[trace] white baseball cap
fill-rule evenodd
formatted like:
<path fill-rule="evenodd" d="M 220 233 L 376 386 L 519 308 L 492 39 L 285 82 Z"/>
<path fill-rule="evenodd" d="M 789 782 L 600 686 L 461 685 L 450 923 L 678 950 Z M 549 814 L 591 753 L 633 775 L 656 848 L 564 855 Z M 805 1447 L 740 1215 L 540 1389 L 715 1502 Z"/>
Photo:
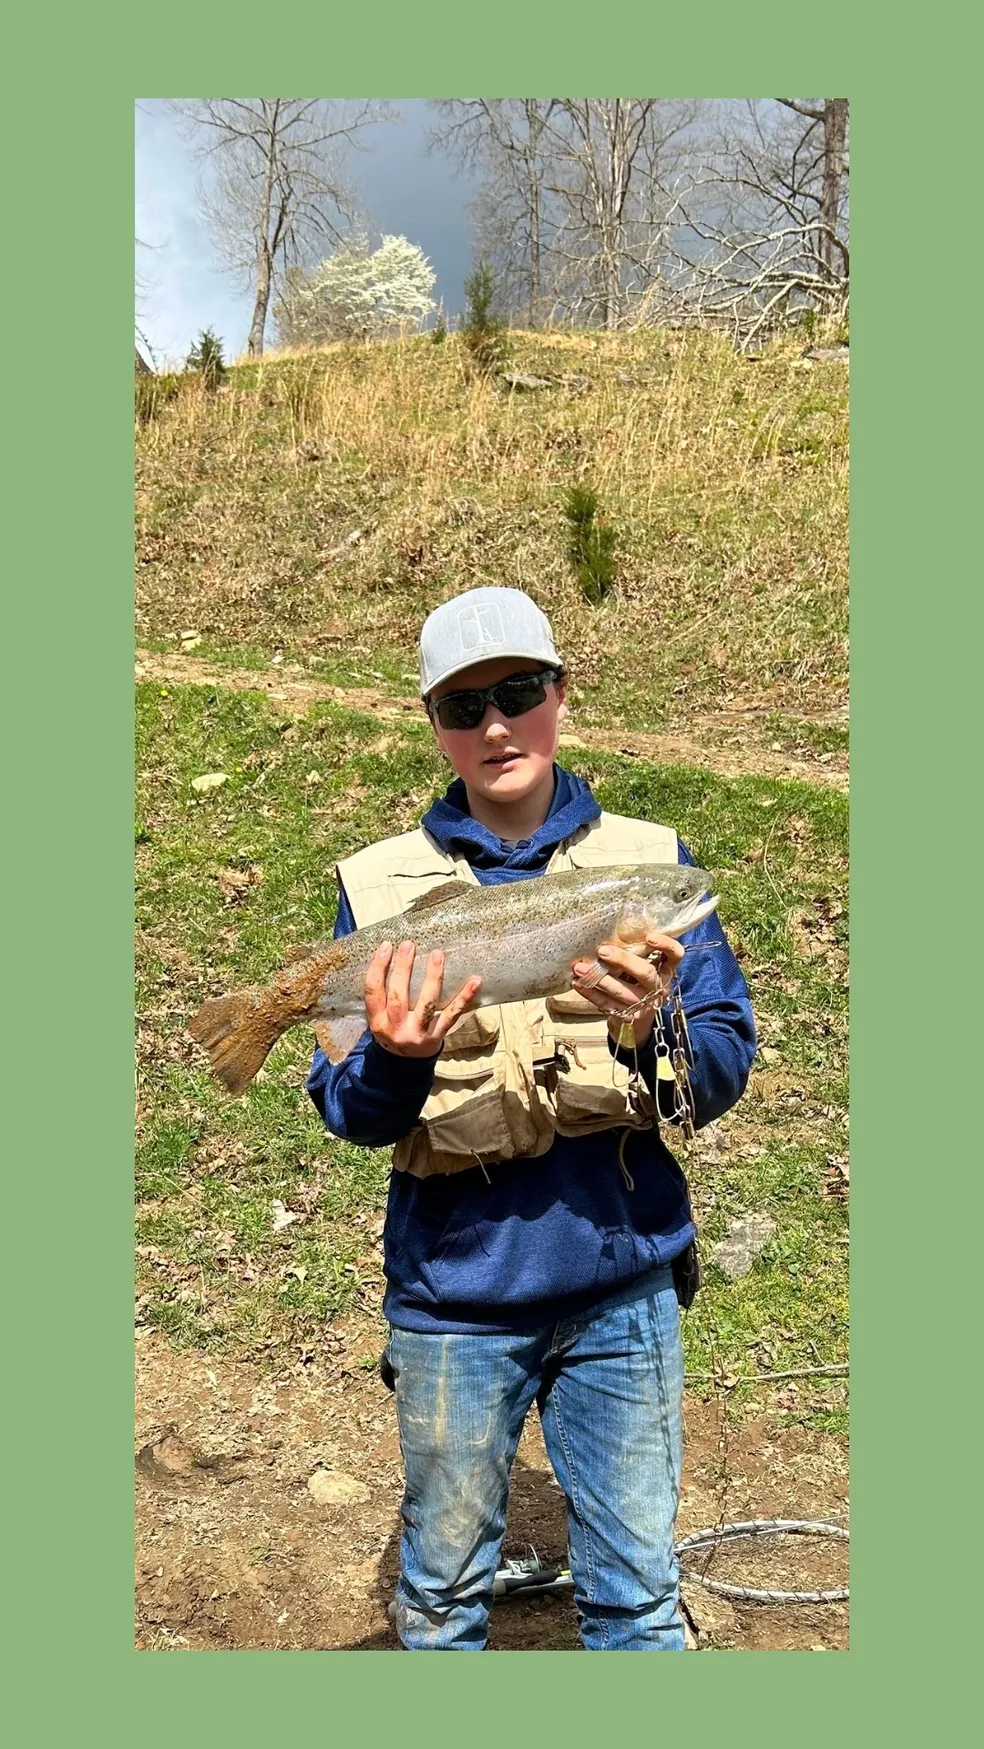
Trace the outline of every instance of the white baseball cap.
<path fill-rule="evenodd" d="M 530 597 L 518 589 L 503 587 L 481 587 L 464 593 L 440 605 L 426 619 L 419 638 L 420 688 L 422 697 L 459 672 L 480 662 L 503 657 L 527 658 L 546 666 L 562 667 L 548 619 Z"/>

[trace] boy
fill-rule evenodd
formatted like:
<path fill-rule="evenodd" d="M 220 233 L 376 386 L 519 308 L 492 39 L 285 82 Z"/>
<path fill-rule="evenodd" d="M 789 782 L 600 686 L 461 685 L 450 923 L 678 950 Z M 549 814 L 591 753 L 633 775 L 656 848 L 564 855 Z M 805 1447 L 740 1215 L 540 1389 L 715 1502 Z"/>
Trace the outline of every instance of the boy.
<path fill-rule="evenodd" d="M 396 1624 L 406 1649 L 483 1650 L 506 1514 L 509 1473 L 526 1414 L 536 1401 L 549 1459 L 567 1499 L 570 1561 L 583 1645 L 590 1650 L 681 1650 L 684 1646 L 673 1533 L 680 1484 L 683 1371 L 675 1274 L 695 1241 L 685 1179 L 659 1133 L 673 1111 L 657 1071 L 653 1016 L 678 974 L 695 1058 L 691 1079 L 698 1127 L 718 1117 L 740 1098 L 755 1053 L 755 1032 L 746 985 L 728 945 L 691 955 L 686 948 L 722 935 L 714 916 L 682 941 L 650 935 L 651 961 L 616 946 L 599 952 L 611 971 L 597 988 L 579 987 L 589 964 L 574 964 L 574 989 L 560 998 L 468 1011 L 480 982 L 470 978 L 442 1009 L 442 956 L 431 954 L 417 1003 L 408 1000 L 414 941 L 383 943 L 367 970 L 367 1030 L 350 1056 L 333 1066 L 317 1051 L 307 1087 L 330 1132 L 365 1147 L 396 1144 L 384 1238 L 389 1351 L 406 1477 Z M 420 637 L 421 691 L 437 740 L 458 776 L 415 832 L 368 847 L 340 864 L 337 935 L 396 914 L 449 877 L 489 884 L 567 867 L 693 860 L 669 828 L 603 813 L 586 783 L 554 763 L 567 683 L 549 623 L 529 597 L 515 589 L 481 588 L 455 597 L 429 615 Z M 619 1040 L 631 1023 L 635 1051 Z"/>

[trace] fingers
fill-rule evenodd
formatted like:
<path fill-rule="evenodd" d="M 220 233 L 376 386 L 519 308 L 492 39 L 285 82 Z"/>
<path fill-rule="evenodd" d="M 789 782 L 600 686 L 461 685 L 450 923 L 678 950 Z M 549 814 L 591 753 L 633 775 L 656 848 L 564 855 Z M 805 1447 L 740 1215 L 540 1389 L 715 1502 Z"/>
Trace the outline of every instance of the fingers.
<path fill-rule="evenodd" d="M 685 950 L 681 943 L 671 936 L 657 933 L 647 934 L 647 948 L 652 952 L 658 952 L 662 957 L 670 974 L 676 971 L 685 956 Z"/>
<path fill-rule="evenodd" d="M 592 1000 L 597 996 L 602 999 L 595 1006 L 608 1006 L 613 1000 L 624 1007 L 658 994 L 660 988 L 659 973 L 651 961 L 626 949 L 606 944 L 597 949 L 598 962 L 612 969 L 594 985 L 582 985 L 578 980 L 590 971 L 590 962 L 578 961 L 573 968 L 575 989 Z"/>
<path fill-rule="evenodd" d="M 614 1004 L 620 1007 L 634 1006 L 651 994 L 655 995 L 655 986 L 651 985 L 649 991 L 612 976 L 606 976 L 598 983 L 592 986 L 582 986 L 575 977 L 572 988 L 604 1012 Z"/>
<path fill-rule="evenodd" d="M 590 974 L 592 961 L 577 961 L 573 967 L 573 988 L 603 1011 L 616 1007 L 640 1009 L 640 1005 L 655 1007 L 664 1000 L 672 977 L 684 956 L 684 950 L 674 938 L 653 932 L 645 939 L 650 958 L 612 943 L 601 944 L 597 951 L 597 961 L 610 968 L 609 974 L 593 985 L 584 985 L 578 980 Z"/>
<path fill-rule="evenodd" d="M 386 1004 L 386 977 L 393 953 L 393 944 L 387 940 L 380 944 L 367 969 L 364 994 L 367 1017 L 370 1024 L 385 1012 Z"/>
<path fill-rule="evenodd" d="M 387 1013 L 391 1021 L 397 1021 L 405 1015 L 409 1007 L 409 987 L 416 951 L 415 942 L 406 940 L 401 942 L 392 958 L 386 997 L 386 1005 Z"/>
<path fill-rule="evenodd" d="M 627 949 L 610 944 L 602 944 L 597 951 L 598 959 L 615 974 L 622 974 L 631 982 L 639 986 L 639 991 L 643 993 L 654 990 L 658 982 L 658 972 L 651 959 L 642 956 Z"/>
<path fill-rule="evenodd" d="M 481 988 L 481 977 L 473 977 L 468 979 L 458 992 L 446 1006 L 433 1024 L 432 1035 L 435 1039 L 443 1039 L 449 1030 L 471 1005 Z"/>
<path fill-rule="evenodd" d="M 392 941 L 380 944 L 368 967 L 365 982 L 366 1013 L 373 1036 L 382 1047 L 395 1055 L 415 1057 L 434 1056 L 440 1051 L 445 1034 L 477 996 L 481 985 L 480 977 L 469 978 L 449 1004 L 438 1014 L 445 968 L 444 950 L 434 950 L 428 955 L 416 1003 L 410 1008 L 410 990 L 417 945 L 411 940 L 405 940 L 394 950 Z"/>
<path fill-rule="evenodd" d="M 422 1030 L 426 1031 L 432 1021 L 440 1000 L 444 968 L 444 950 L 437 949 L 430 953 L 426 963 L 424 977 L 415 1007 L 414 1013 Z"/>

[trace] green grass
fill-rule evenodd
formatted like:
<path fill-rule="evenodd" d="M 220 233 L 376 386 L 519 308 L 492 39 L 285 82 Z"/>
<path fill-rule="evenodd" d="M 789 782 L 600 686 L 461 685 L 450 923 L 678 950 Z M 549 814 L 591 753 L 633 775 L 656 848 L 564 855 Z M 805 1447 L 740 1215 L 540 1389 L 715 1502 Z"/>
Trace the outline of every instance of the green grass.
<path fill-rule="evenodd" d="M 374 651 L 371 658 L 343 655 L 341 638 L 338 653 L 333 656 L 329 650 L 307 656 L 304 661 L 304 676 L 314 681 L 347 689 L 365 688 L 382 689 L 394 698 L 419 698 L 417 670 L 408 668 L 406 650 Z M 218 669 L 254 671 L 269 677 L 276 672 L 282 652 L 274 649 L 273 656 L 256 645 L 227 645 L 208 637 L 202 637 L 187 654 Z M 167 656 L 182 655 L 187 648 L 177 633 L 166 638 L 144 637 L 139 648 Z"/>
<path fill-rule="evenodd" d="M 849 749 L 850 738 L 848 725 L 844 723 L 820 723 L 776 713 L 769 715 L 766 726 L 771 742 L 778 750 L 795 753 L 800 750 L 811 750 L 818 753 L 846 753 Z"/>
<path fill-rule="evenodd" d="M 374 838 L 411 828 L 447 779 L 425 722 L 389 725 L 324 704 L 293 722 L 261 694 L 143 684 L 137 703 L 138 1129 L 137 1178 L 141 1316 L 177 1342 L 255 1357 L 275 1346 L 317 1347 L 331 1322 L 353 1306 L 375 1317 L 381 1288 L 375 1224 L 385 1203 L 389 1150 L 360 1150 L 326 1136 L 302 1088 L 312 1043 L 301 1031 L 287 1036 L 243 1101 L 223 1097 L 183 1027 L 204 997 L 268 975 L 292 943 L 331 932 L 336 908 L 334 862 Z M 824 1194 L 827 1156 L 846 1152 L 846 799 L 831 790 L 760 778 L 723 779 L 702 771 L 567 749 L 564 760 L 591 783 L 607 808 L 673 823 L 719 881 L 722 915 L 750 982 L 764 1051 L 743 1102 L 687 1159 L 706 1254 L 735 1214 L 764 1209 L 777 1222 L 777 1234 L 747 1279 L 729 1284 L 712 1268 L 686 1328 L 688 1367 L 742 1374 L 844 1360 L 846 1340 L 846 1210 Z M 841 1425 L 843 1391 L 838 1381 L 818 1380 L 793 1409 L 821 1425 Z M 276 1199 L 308 1216 L 275 1233 L 272 1218 Z M 201 798 L 191 780 L 207 772 L 227 773 L 226 785 Z M 253 870 L 253 883 L 231 904 L 230 874 Z M 755 1400 L 751 1385 L 734 1393 L 738 1402 Z"/>

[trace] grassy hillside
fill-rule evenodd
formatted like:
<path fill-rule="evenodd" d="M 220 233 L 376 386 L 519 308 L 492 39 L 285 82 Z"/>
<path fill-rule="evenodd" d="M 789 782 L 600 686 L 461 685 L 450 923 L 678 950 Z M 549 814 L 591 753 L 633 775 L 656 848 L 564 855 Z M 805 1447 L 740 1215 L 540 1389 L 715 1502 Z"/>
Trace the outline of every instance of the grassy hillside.
<path fill-rule="evenodd" d="M 138 638 L 149 647 L 172 648 L 183 629 L 198 632 L 202 652 L 261 667 L 277 656 L 344 684 L 372 678 L 396 694 L 413 689 L 413 637 L 423 614 L 449 593 L 482 583 L 527 587 L 549 613 L 572 666 L 578 722 L 670 729 L 701 712 L 753 706 L 770 713 L 780 740 L 790 719 L 818 716 L 844 703 L 847 672 L 847 368 L 808 363 L 792 345 L 775 344 L 756 361 L 738 359 L 727 342 L 708 335 L 653 331 L 637 335 L 513 335 L 510 368 L 568 380 L 529 394 L 466 381 L 458 340 L 344 347 L 234 369 L 228 387 L 213 398 L 189 391 L 137 432 Z M 598 608 L 583 601 L 568 564 L 562 506 L 567 487 L 580 480 L 592 487 L 617 534 L 617 590 Z"/>

